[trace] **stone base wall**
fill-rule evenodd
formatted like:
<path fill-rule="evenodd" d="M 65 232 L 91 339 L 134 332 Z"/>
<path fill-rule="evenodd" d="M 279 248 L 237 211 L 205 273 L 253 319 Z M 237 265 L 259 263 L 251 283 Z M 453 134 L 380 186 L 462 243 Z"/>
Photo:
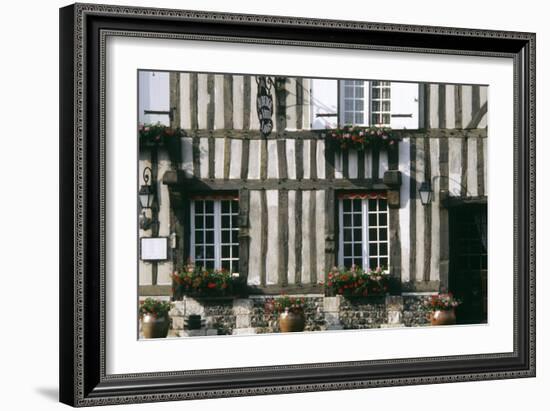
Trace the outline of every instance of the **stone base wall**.
<path fill-rule="evenodd" d="M 406 295 L 401 298 L 403 298 L 403 321 L 404 325 L 408 327 L 421 326 L 425 326 L 430 324 L 428 312 L 421 310 L 422 305 L 431 297 L 428 295 Z"/>
<path fill-rule="evenodd" d="M 305 331 L 313 331 L 421 326 L 430 325 L 426 311 L 421 310 L 422 305 L 429 295 L 415 295 L 368 297 L 362 298 L 347 298 L 342 296 L 328 297 L 320 295 L 305 295 L 305 314 L 306 322 Z M 265 310 L 266 299 L 273 296 L 251 296 L 247 298 L 215 297 L 207 298 L 192 298 L 185 296 L 182 300 L 173 302 L 173 307 L 170 313 L 172 323 L 169 336 L 177 337 L 194 336 L 255 334 L 279 332 L 278 317 Z M 188 330 L 185 322 L 190 315 L 201 315 L 202 325 L 201 330 Z"/>

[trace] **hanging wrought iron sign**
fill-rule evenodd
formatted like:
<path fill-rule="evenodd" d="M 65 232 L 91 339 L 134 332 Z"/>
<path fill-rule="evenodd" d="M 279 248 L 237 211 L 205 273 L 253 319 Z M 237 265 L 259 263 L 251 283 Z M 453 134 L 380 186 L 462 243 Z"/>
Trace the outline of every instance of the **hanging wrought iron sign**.
<path fill-rule="evenodd" d="M 273 122 L 271 118 L 273 113 L 273 99 L 271 93 L 272 81 L 269 77 L 263 76 L 256 76 L 257 88 L 257 111 L 260 124 L 260 131 L 264 137 L 268 136 L 271 132 L 273 128 Z"/>

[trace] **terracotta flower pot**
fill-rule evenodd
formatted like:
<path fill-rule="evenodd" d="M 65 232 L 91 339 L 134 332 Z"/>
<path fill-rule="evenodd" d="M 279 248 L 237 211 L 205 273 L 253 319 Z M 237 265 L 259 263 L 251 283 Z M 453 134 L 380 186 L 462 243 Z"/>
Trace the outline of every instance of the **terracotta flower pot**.
<path fill-rule="evenodd" d="M 151 315 L 146 314 L 142 316 L 142 330 L 144 338 L 166 338 L 169 330 L 170 324 L 170 320 L 168 316 L 158 318 Z"/>
<path fill-rule="evenodd" d="M 430 320 L 431 320 L 431 325 L 451 325 L 456 324 L 456 320 L 455 309 L 449 310 L 437 310 L 432 312 Z"/>
<path fill-rule="evenodd" d="M 281 332 L 300 332 L 304 330 L 305 326 L 305 317 L 303 311 L 297 312 L 291 312 L 287 310 L 279 315 L 279 327 Z"/>

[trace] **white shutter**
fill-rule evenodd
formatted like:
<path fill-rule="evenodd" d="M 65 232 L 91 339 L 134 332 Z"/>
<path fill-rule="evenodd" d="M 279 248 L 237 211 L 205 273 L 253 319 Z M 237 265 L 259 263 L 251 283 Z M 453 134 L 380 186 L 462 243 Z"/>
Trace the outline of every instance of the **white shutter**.
<path fill-rule="evenodd" d="M 311 129 L 316 129 L 335 128 L 338 124 L 338 80 L 312 79 L 311 82 Z M 334 114 L 331 116 L 322 116 L 325 114 Z"/>
<path fill-rule="evenodd" d="M 407 83 L 391 82 L 391 128 L 396 129 L 419 129 L 419 87 L 418 83 Z"/>
<path fill-rule="evenodd" d="M 146 124 L 153 124 L 159 122 L 164 125 L 168 126 L 170 121 L 168 113 L 170 109 L 169 88 L 169 72 L 159 72 L 139 71 L 139 122 Z M 164 111 L 168 114 L 145 114 L 146 110 L 159 111 Z"/>

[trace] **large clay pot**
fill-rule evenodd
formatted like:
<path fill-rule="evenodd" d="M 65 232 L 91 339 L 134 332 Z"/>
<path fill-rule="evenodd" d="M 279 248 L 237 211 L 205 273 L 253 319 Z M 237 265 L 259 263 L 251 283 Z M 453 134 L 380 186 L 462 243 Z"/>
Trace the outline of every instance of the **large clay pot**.
<path fill-rule="evenodd" d="M 169 330 L 170 324 L 170 320 L 168 316 L 160 317 L 158 318 L 154 316 L 145 313 L 142 317 L 142 330 L 144 338 L 166 338 Z"/>
<path fill-rule="evenodd" d="M 304 330 L 305 326 L 305 317 L 303 311 L 295 312 L 291 312 L 287 310 L 279 315 L 279 327 L 281 332 L 300 332 Z"/>
<path fill-rule="evenodd" d="M 455 309 L 449 310 L 437 310 L 432 313 L 431 318 L 431 325 L 451 325 L 456 324 L 456 320 Z"/>

